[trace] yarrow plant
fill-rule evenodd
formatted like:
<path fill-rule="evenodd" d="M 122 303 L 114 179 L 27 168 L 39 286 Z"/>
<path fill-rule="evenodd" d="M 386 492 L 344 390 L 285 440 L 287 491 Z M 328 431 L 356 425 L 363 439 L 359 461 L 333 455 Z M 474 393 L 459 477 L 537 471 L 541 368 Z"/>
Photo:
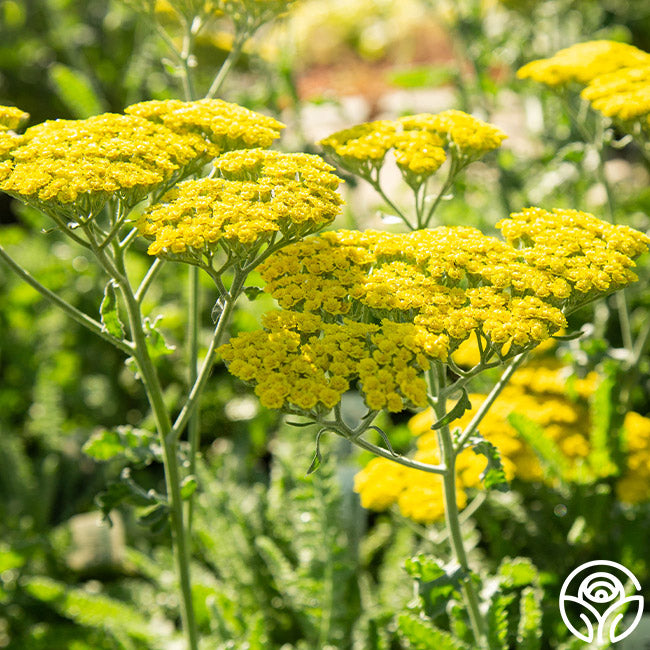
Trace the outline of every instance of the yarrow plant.
<path fill-rule="evenodd" d="M 319 143 L 333 163 L 369 182 L 408 228 L 409 233 L 339 230 L 318 233 L 332 224 L 342 208 L 337 170 L 318 155 L 269 150 L 285 127 L 276 119 L 215 98 L 245 44 L 263 23 L 282 14 L 293 2 L 274 0 L 131 0 L 127 3 L 149 16 L 170 51 L 169 67 L 181 82 L 185 98 L 139 102 L 117 112 L 76 120 L 51 120 L 21 130 L 29 116 L 16 107 L 0 107 L 0 191 L 45 214 L 61 233 L 94 257 L 107 280 L 97 318 L 82 311 L 37 281 L 0 246 L 0 258 L 11 270 L 83 326 L 119 349 L 141 382 L 151 410 L 164 471 L 165 494 L 143 491 L 126 472 L 122 487 L 147 501 L 148 514 L 169 521 L 181 598 L 181 619 L 189 650 L 199 649 L 191 574 L 192 504 L 197 489 L 198 405 L 219 354 L 234 376 L 250 384 L 263 405 L 318 425 L 313 471 L 321 460 L 320 438 L 329 431 L 379 456 L 356 480 L 365 505 L 382 509 L 397 501 L 406 516 L 425 523 L 444 517 L 454 557 L 453 577 L 464 598 L 473 647 L 487 648 L 489 628 L 460 528 L 459 511 L 466 504 L 465 488 L 500 487 L 513 475 L 540 476 L 529 450 L 512 435 L 491 435 L 490 424 L 502 424 L 503 399 L 530 406 L 530 377 L 507 385 L 530 351 L 562 332 L 571 313 L 636 281 L 635 260 L 647 250 L 650 238 L 630 227 L 608 223 L 580 210 L 526 208 L 497 222 L 498 237 L 464 226 L 432 228 L 437 207 L 469 165 L 498 149 L 507 135 L 499 128 L 456 109 L 365 123 L 333 134 Z M 189 269 L 188 332 L 189 382 L 179 404 L 169 406 L 158 359 L 169 352 L 155 315 L 145 315 L 143 304 L 163 264 L 181 262 Z M 196 90 L 194 40 L 201 30 L 226 17 L 233 27 L 232 49 L 201 100 Z M 261 328 L 226 339 L 230 319 L 242 294 L 255 270 L 280 308 L 263 315 Z M 641 500 L 648 427 L 644 417 L 628 414 L 629 473 L 620 479 L 620 493 L 629 500 Z M 421 434 L 414 457 L 396 454 L 386 433 L 375 423 L 381 412 L 397 413 L 422 409 L 412 427 Z M 199 365 L 198 271 L 207 273 L 217 290 L 211 339 Z M 607 77 L 588 99 L 606 114 L 630 121 L 643 113 L 622 113 L 602 99 L 623 91 L 642 97 L 634 84 L 645 78 L 642 56 L 623 90 Z M 382 169 L 391 156 L 415 199 L 412 215 L 401 211 L 382 188 Z M 562 432 L 552 438 L 572 460 L 585 456 L 586 439 Z M 469 393 L 470 381 L 488 369 L 506 367 L 489 394 Z M 575 422 L 576 413 L 557 396 L 552 416 L 533 423 L 546 426 Z M 365 411 L 357 422 L 347 420 L 341 403 L 352 390 L 361 396 Z M 139 246 L 152 260 L 145 274 L 136 275 L 129 261 Z M 102 431 L 91 438 L 85 450 L 96 457 L 110 435 Z M 118 431 L 131 441 L 152 443 L 150 431 Z M 470 342 L 478 356 L 469 365 L 461 362 L 461 350 Z M 555 378 L 536 373 L 548 393 Z M 605 69 L 600 45 L 590 57 Z M 366 438 L 370 430 L 381 436 L 383 446 Z M 160 16 L 174 17 L 171 33 Z M 592 79 L 574 75 L 566 80 L 586 83 Z M 587 397 L 590 379 L 576 391 Z M 115 502 L 103 503 L 106 515 Z"/>
<path fill-rule="evenodd" d="M 336 231 L 305 239 L 270 257 L 260 268 L 267 289 L 283 309 L 265 315 L 262 330 L 240 334 L 219 350 L 232 373 L 253 385 L 263 404 L 320 424 L 313 468 L 320 462 L 320 437 L 329 430 L 382 457 L 356 484 L 367 502 L 383 508 L 401 497 L 405 479 L 412 488 L 400 502 L 407 516 L 432 521 L 444 513 L 455 557 L 464 575 L 462 587 L 476 646 L 485 647 L 487 624 L 481 613 L 459 525 L 459 506 L 464 506 L 463 475 L 476 485 L 477 455 L 467 455 L 469 447 L 488 458 L 488 469 L 483 475 L 487 487 L 504 484 L 506 478 L 497 449 L 476 430 L 528 352 L 563 329 L 571 312 L 636 280 L 633 260 L 647 250 L 650 238 L 626 226 L 612 225 L 580 211 L 529 208 L 497 223 L 505 239 L 498 239 L 468 227 L 441 227 L 398 234 L 369 231 Z M 423 131 L 430 140 L 422 152 L 403 157 L 412 135 L 389 122 L 362 124 L 321 141 L 338 163 L 379 187 L 379 169 L 391 148 L 408 184 L 425 194 L 415 205 L 424 205 L 427 196 L 422 184 L 442 164 L 444 142 L 466 163 L 499 145 L 503 136 L 498 130 L 454 111 L 449 121 L 432 115 L 404 118 L 402 124 L 448 128 L 446 139 L 436 132 Z M 430 405 L 433 412 L 429 444 L 410 459 L 394 453 L 386 433 L 372 423 L 381 410 L 396 412 Z M 471 379 L 489 367 L 508 365 L 495 387 L 464 420 L 462 415 L 472 407 L 466 386 Z M 362 394 L 367 411 L 358 423 L 346 422 L 340 405 L 344 393 L 355 388 Z M 460 369 L 453 355 L 469 338 L 475 341 L 480 357 L 471 368 Z M 371 429 L 380 433 L 386 446 L 377 446 L 362 436 Z M 464 124 L 454 142 L 454 117 Z M 420 485 L 420 500 L 409 497 Z M 382 475 L 384 461 L 393 469 Z M 416 208 L 418 226 L 424 213 Z M 420 180 L 413 182 L 415 168 Z"/>

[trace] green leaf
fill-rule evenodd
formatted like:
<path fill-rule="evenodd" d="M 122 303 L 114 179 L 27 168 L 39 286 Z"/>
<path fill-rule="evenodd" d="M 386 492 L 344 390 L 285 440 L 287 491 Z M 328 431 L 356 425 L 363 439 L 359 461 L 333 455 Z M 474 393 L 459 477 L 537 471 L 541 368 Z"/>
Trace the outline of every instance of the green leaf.
<path fill-rule="evenodd" d="M 138 509 L 137 514 L 137 521 L 142 526 L 150 529 L 153 534 L 159 534 L 169 526 L 169 514 L 170 510 L 168 505 L 162 502 L 158 502 L 146 507 Z"/>
<path fill-rule="evenodd" d="M 111 524 L 110 512 L 119 505 L 126 504 L 137 506 L 150 506 L 167 502 L 164 498 L 153 490 L 146 491 L 131 478 L 131 473 L 129 467 L 122 470 L 119 481 L 115 481 L 108 484 L 106 490 L 100 493 L 96 498 L 96 502 L 102 512 L 105 519 Z"/>
<path fill-rule="evenodd" d="M 572 341 L 578 339 L 586 333 L 582 330 L 577 330 L 577 331 L 562 335 L 554 335 L 550 338 L 560 341 Z"/>
<path fill-rule="evenodd" d="M 541 647 L 542 631 L 542 620 L 541 597 L 540 590 L 532 587 L 527 587 L 521 592 L 520 605 L 520 615 L 517 634 L 517 650 L 539 650 Z"/>
<path fill-rule="evenodd" d="M 508 594 L 496 593 L 492 599 L 487 613 L 488 633 L 488 645 L 491 650 L 509 650 L 508 639 L 508 608 L 515 599 L 515 594 Z"/>
<path fill-rule="evenodd" d="M 418 594 L 421 597 L 424 611 L 429 617 L 434 618 L 445 611 L 446 606 L 454 594 L 460 593 L 461 581 L 466 577 L 466 573 L 459 567 L 452 571 L 445 570 L 432 556 L 421 554 L 406 561 L 405 566 L 407 573 L 417 580 Z"/>
<path fill-rule="evenodd" d="M 47 604 L 61 615 L 76 622 L 81 625 L 96 629 L 102 630 L 118 637 L 124 633 L 133 638 L 145 642 L 150 641 L 154 634 L 148 620 L 140 614 L 136 608 L 103 595 L 91 593 L 77 588 L 70 588 L 63 584 L 45 577 L 28 577 L 23 583 L 26 590 L 31 596 Z"/>
<path fill-rule="evenodd" d="M 469 441 L 475 454 L 483 454 L 487 460 L 487 465 L 480 477 L 486 489 L 495 489 L 506 493 L 509 489 L 509 485 L 505 475 L 500 453 L 497 447 L 489 441 L 484 438 L 478 433 L 471 437 Z"/>
<path fill-rule="evenodd" d="M 498 570 L 498 574 L 501 586 L 507 588 L 519 588 L 532 585 L 537 585 L 539 577 L 539 572 L 532 562 L 528 558 L 520 557 L 515 558 L 504 558 L 501 563 Z"/>
<path fill-rule="evenodd" d="M 63 102 L 75 118 L 83 119 L 105 112 L 104 101 L 98 96 L 89 78 L 79 70 L 75 70 L 61 63 L 55 63 L 48 70 L 49 78 L 59 99 Z"/>
<path fill-rule="evenodd" d="M 249 286 L 244 288 L 244 293 L 248 299 L 252 301 L 256 299 L 260 295 L 264 293 L 264 289 L 256 286 Z"/>
<path fill-rule="evenodd" d="M 471 403 L 467 392 L 465 388 L 461 388 L 461 396 L 451 410 L 444 416 L 434 423 L 431 427 L 432 430 L 437 430 L 447 425 L 453 421 L 461 417 L 466 411 L 471 409 Z"/>
<path fill-rule="evenodd" d="M 190 475 L 184 478 L 181 483 L 180 489 L 181 493 L 181 498 L 185 500 L 189 499 L 195 492 L 198 486 L 198 482 L 196 476 Z"/>
<path fill-rule="evenodd" d="M 613 404 L 613 393 L 615 386 L 615 378 L 610 373 L 598 386 L 591 399 L 591 424 L 590 437 L 591 449 L 587 460 L 590 467 L 597 477 L 606 477 L 617 473 L 618 469 L 612 459 L 612 432 L 615 428 L 613 424 L 614 411 Z"/>
<path fill-rule="evenodd" d="M 135 428 L 129 425 L 102 430 L 95 432 L 82 447 L 83 452 L 98 461 L 105 461 L 119 459 L 138 465 L 147 465 L 154 461 L 162 462 L 162 451 L 155 434 L 145 430 Z"/>
<path fill-rule="evenodd" d="M 511 413 L 508 417 L 508 421 L 517 431 L 527 443 L 531 445 L 538 456 L 543 463 L 553 475 L 561 479 L 567 476 L 569 471 L 569 467 L 567 459 L 552 439 L 546 433 L 542 427 L 525 416 L 519 413 Z"/>
<path fill-rule="evenodd" d="M 401 614 L 398 619 L 398 628 L 401 635 L 409 642 L 409 646 L 414 650 L 470 650 L 470 646 L 452 636 L 451 634 L 436 627 L 432 623 L 425 619 L 419 618 L 412 614 Z"/>
<path fill-rule="evenodd" d="M 124 328 L 119 315 L 119 307 L 114 283 L 111 279 L 106 286 L 104 292 L 104 296 L 100 306 L 101 322 L 105 331 L 120 340 L 124 339 Z"/>
<path fill-rule="evenodd" d="M 144 318 L 144 327 L 147 341 L 147 345 L 151 359 L 155 360 L 163 356 L 171 354 L 176 348 L 167 344 L 162 334 L 158 328 L 158 324 L 162 317 L 158 316 L 152 323 L 149 318 Z"/>

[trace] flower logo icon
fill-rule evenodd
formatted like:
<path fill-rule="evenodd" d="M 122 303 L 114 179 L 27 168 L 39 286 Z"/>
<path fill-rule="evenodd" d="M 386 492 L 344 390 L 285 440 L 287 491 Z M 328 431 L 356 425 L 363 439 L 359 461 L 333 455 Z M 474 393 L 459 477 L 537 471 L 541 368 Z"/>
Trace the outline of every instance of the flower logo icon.
<path fill-rule="evenodd" d="M 560 611 L 563 621 L 573 635 L 588 643 L 594 642 L 601 643 L 606 641 L 617 642 L 627 637 L 637 626 L 643 613 L 644 599 L 640 594 L 641 586 L 635 576 L 624 566 L 615 562 L 606 560 L 598 560 L 585 563 L 573 570 L 563 583 L 559 599 Z M 634 616 L 631 623 L 620 630 L 620 623 L 627 612 Z M 638 594 L 627 596 L 624 583 L 631 583 Z M 576 625 L 586 626 L 586 631 L 577 629 Z"/>

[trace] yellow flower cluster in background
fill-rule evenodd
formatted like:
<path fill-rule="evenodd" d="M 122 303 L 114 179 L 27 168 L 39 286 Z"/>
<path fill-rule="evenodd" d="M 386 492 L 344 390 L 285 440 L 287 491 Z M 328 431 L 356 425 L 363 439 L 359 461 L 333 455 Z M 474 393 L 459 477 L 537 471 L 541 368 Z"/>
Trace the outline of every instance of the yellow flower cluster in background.
<path fill-rule="evenodd" d="M 560 86 L 573 82 L 584 86 L 580 96 L 591 103 L 592 107 L 608 117 L 616 120 L 628 129 L 636 123 L 646 135 L 650 133 L 650 54 L 628 44 L 602 40 L 581 43 L 560 51 L 550 58 L 534 61 L 522 67 L 518 72 L 519 78 L 530 78 L 553 87 Z"/>
<path fill-rule="evenodd" d="M 300 359 L 300 378 L 326 389 L 332 377 L 342 376 L 347 384 L 357 379 L 368 408 L 398 411 L 408 404 L 421 405 L 426 397 L 420 389 L 405 388 L 396 373 L 409 369 L 408 387 L 435 360 L 444 361 L 468 337 L 479 334 L 489 354 L 512 354 L 546 340 L 566 324 L 565 311 L 616 288 L 626 286 L 635 278 L 629 267 L 650 241 L 646 236 L 627 227 L 612 226 L 586 214 L 561 209 L 550 213 L 533 207 L 499 223 L 509 241 L 504 242 L 468 227 L 440 228 L 401 234 L 349 231 L 328 232 L 291 245 L 272 256 L 258 268 L 269 291 L 288 315 L 265 323 L 265 331 L 240 335 L 220 349 L 233 374 L 255 385 L 259 396 L 267 390 L 258 384 L 265 381 L 263 362 L 254 373 L 249 367 L 249 357 L 255 347 L 270 355 L 289 330 L 296 345 L 289 356 L 283 347 L 277 350 L 277 375 L 289 375 Z M 371 325 L 379 330 L 366 330 L 365 343 L 355 354 L 357 359 L 373 358 L 372 372 L 364 375 L 359 364 L 338 369 L 344 350 L 326 360 L 313 358 L 313 345 L 339 331 L 344 339 L 357 325 L 367 328 Z M 265 401 L 276 408 L 303 408 L 286 393 L 281 399 Z M 391 340 L 378 344 L 373 334 L 388 336 Z M 375 381 L 378 370 L 387 370 L 385 380 Z M 331 405 L 321 400 L 323 408 Z"/>
<path fill-rule="evenodd" d="M 619 499 L 624 502 L 634 504 L 650 500 L 650 419 L 634 412 L 629 412 L 626 416 L 623 425 L 627 459 L 627 468 L 616 484 L 616 491 Z"/>
<path fill-rule="evenodd" d="M 498 148 L 506 136 L 500 129 L 460 111 L 449 110 L 438 114 L 420 114 L 401 118 L 397 120 L 382 120 L 361 124 L 330 135 L 319 143 L 330 156 L 342 167 L 367 179 L 381 167 L 389 150 L 394 149 L 396 162 L 406 182 L 415 189 L 439 169 L 445 160 L 449 151 L 458 156 L 461 166 L 474 160 L 491 150 Z"/>
<path fill-rule="evenodd" d="M 520 79 L 528 78 L 552 87 L 566 85 L 572 83 L 587 84 L 597 77 L 626 68 L 650 64 L 650 54 L 628 44 L 605 40 L 598 40 L 580 43 L 558 51 L 553 57 L 533 61 L 520 68 L 517 74 Z"/>
<path fill-rule="evenodd" d="M 331 222 L 339 212 L 341 201 L 336 189 L 341 180 L 330 172 L 334 169 L 317 156 L 306 154 L 288 154 L 258 149 L 232 151 L 217 158 L 213 163 L 220 176 L 186 181 L 175 187 L 144 213 L 138 224 L 140 233 L 153 241 L 148 250 L 149 254 L 179 257 L 208 262 L 220 246 L 227 254 L 241 258 L 277 233 L 288 239 L 310 234 Z"/>
<path fill-rule="evenodd" d="M 548 478 L 535 452 L 509 423 L 507 417 L 514 412 L 521 413 L 541 427 L 567 460 L 567 481 L 580 481 L 588 470 L 585 466 L 591 450 L 589 401 L 601 379 L 595 371 L 583 378 L 572 378 L 571 387 L 572 398 L 567 397 L 568 369 L 555 360 L 537 360 L 519 369 L 485 416 L 479 428 L 482 436 L 499 449 L 507 478 L 528 481 L 542 481 Z M 442 482 L 439 476 L 404 467 L 393 461 L 381 458 L 372 460 L 355 478 L 355 490 L 360 494 L 362 506 L 375 510 L 384 510 L 394 504 L 398 505 L 403 515 L 422 523 L 431 523 L 443 517 Z M 650 499 L 650 419 L 628 412 L 624 424 L 624 438 L 627 446 L 626 471 L 616 483 L 617 498 L 627 503 L 636 503 Z M 418 438 L 414 460 L 433 463 L 439 463 L 437 436 L 430 428 L 434 420 L 433 411 L 427 409 L 410 420 L 409 427 Z M 457 458 L 459 506 L 463 507 L 467 500 L 464 490 L 480 488 L 480 476 L 485 467 L 486 459 L 467 448 Z M 453 425 L 464 429 L 487 396 L 473 393 L 470 397 L 472 408 Z"/>
<path fill-rule="evenodd" d="M 0 106 L 0 132 L 8 130 L 16 131 L 29 117 L 29 114 L 16 107 L 4 106 Z"/>
<path fill-rule="evenodd" d="M 640 120 L 642 125 L 647 129 L 649 125 L 650 107 L 650 54 L 645 65 L 637 67 L 630 67 L 595 78 L 580 95 L 589 101 L 593 107 L 604 115 L 625 122 Z"/>
<path fill-rule="evenodd" d="M 217 99 L 204 99 L 191 102 L 176 100 L 156 100 L 143 102 L 127 107 L 125 113 L 139 116 L 163 125 L 180 136 L 196 135 L 205 139 L 205 154 L 212 158 L 225 152 L 239 149 L 260 147 L 267 148 L 278 138 L 284 125 L 273 118 L 250 110 L 238 105 Z"/>

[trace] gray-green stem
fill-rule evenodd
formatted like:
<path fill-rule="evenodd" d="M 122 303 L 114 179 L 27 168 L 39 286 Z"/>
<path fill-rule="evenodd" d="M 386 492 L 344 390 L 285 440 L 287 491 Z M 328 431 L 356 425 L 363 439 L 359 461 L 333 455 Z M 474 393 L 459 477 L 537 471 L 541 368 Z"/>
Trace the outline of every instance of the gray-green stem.
<path fill-rule="evenodd" d="M 456 473 L 455 469 L 456 453 L 448 424 L 439 428 L 437 432 L 441 457 L 446 467 L 443 477 L 443 490 L 446 526 L 449 533 L 450 544 L 454 555 L 461 568 L 468 576 L 464 581 L 461 588 L 463 597 L 466 605 L 471 626 L 477 648 L 486 648 L 486 624 L 480 611 L 478 595 L 470 574 L 470 569 L 461 530 L 458 506 L 456 496 Z M 446 387 L 446 365 L 437 362 L 435 372 L 431 374 L 435 384 L 430 388 L 437 394 Z M 433 400 L 435 417 L 438 421 L 446 415 L 446 400 L 437 399 Z"/>

